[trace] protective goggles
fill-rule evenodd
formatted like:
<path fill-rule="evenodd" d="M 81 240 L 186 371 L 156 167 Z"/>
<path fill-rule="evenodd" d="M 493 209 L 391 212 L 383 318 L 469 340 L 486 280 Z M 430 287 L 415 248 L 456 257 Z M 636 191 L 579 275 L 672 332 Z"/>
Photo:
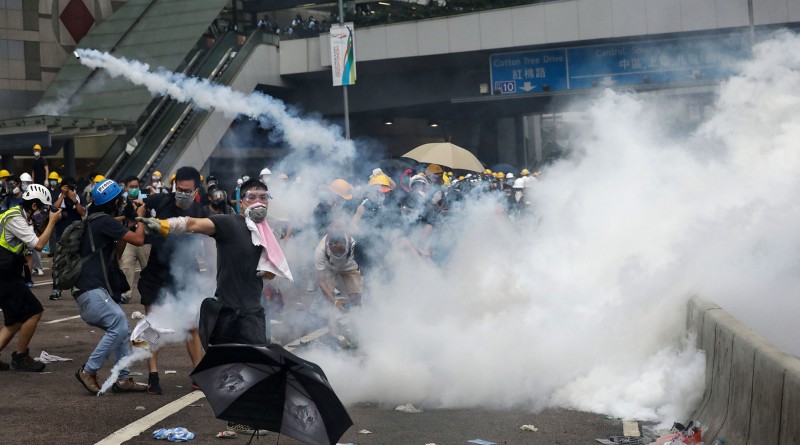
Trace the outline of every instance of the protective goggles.
<path fill-rule="evenodd" d="M 256 202 L 268 203 L 269 199 L 271 199 L 271 195 L 265 191 L 248 191 L 243 197 L 244 200 L 251 203 Z"/>

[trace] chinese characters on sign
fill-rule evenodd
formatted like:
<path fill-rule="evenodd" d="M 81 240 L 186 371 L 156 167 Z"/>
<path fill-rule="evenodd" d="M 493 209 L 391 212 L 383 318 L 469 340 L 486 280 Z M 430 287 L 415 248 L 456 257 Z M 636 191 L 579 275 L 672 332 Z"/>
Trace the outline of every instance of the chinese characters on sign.
<path fill-rule="evenodd" d="M 749 40 L 742 33 L 725 35 L 618 44 L 613 44 L 561 49 L 497 54 L 490 56 L 492 85 L 494 94 L 514 94 L 581 89 L 599 86 L 632 85 L 652 83 L 686 82 L 702 79 L 723 79 L 731 74 L 731 63 L 749 57 Z"/>

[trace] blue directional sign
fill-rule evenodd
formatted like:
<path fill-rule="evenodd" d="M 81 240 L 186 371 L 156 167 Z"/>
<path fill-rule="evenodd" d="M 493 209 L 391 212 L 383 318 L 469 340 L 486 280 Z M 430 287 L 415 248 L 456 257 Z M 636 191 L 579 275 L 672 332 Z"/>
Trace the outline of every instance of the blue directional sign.
<path fill-rule="evenodd" d="M 568 49 L 569 71 L 569 89 L 590 88 L 594 86 L 607 86 L 690 81 L 701 79 L 721 79 L 730 75 L 731 62 L 745 59 L 748 55 L 749 43 L 745 36 L 741 34 L 727 35 L 593 46 Z"/>
<path fill-rule="evenodd" d="M 546 91 L 567 90 L 567 66 L 566 51 L 562 49 L 535 51 L 495 54 L 490 56 L 491 72 L 491 86 L 494 94 L 540 93 Z"/>
<path fill-rule="evenodd" d="M 490 56 L 492 94 L 514 94 L 537 93 L 609 86 L 685 82 L 707 79 L 723 79 L 731 74 L 732 62 L 744 60 L 749 57 L 750 43 L 746 33 L 734 33 L 722 35 L 682 38 L 535 51 L 494 54 Z"/>

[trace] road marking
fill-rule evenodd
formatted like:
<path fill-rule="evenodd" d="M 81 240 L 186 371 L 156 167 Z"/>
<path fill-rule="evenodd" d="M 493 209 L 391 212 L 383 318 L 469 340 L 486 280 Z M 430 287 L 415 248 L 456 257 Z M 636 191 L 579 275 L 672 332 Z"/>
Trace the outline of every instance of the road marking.
<path fill-rule="evenodd" d="M 623 435 L 629 437 L 639 437 L 641 434 L 639 430 L 639 426 L 637 420 L 623 420 Z"/>
<path fill-rule="evenodd" d="M 96 445 L 119 445 L 137 436 L 154 425 L 171 415 L 176 413 L 187 406 L 204 397 L 203 391 L 195 391 L 166 405 L 146 416 L 118 430 L 95 444 Z M 295 340 L 285 345 L 284 348 L 291 351 L 302 342 L 307 342 L 317 338 L 327 333 L 329 328 L 321 328 L 313 332 Z M 59 322 L 55 320 L 47 323 Z"/>
<path fill-rule="evenodd" d="M 95 444 L 96 445 L 118 445 L 135 437 L 162 420 L 204 397 L 203 391 L 194 391 L 164 406 L 144 417 L 118 430 Z"/>
<path fill-rule="evenodd" d="M 43 323 L 46 324 L 52 324 L 67 321 L 80 318 L 80 315 L 75 315 L 77 316 L 73 316 L 65 318 L 53 320 L 45 322 Z"/>

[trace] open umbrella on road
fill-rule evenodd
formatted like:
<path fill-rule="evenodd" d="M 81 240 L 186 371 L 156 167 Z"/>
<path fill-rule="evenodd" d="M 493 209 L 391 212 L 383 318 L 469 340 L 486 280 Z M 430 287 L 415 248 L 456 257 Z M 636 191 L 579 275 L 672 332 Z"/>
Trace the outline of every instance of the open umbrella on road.
<path fill-rule="evenodd" d="M 275 343 L 265 347 L 235 344 L 212 345 L 191 375 L 203 391 L 217 418 L 247 425 L 255 429 L 264 429 L 280 433 L 314 445 L 333 445 L 353 423 L 343 405 L 334 392 L 321 368 L 317 365 L 294 355 Z"/>
<path fill-rule="evenodd" d="M 482 172 L 484 168 L 480 161 L 473 154 L 467 150 L 454 144 L 447 142 L 442 142 L 438 143 L 430 143 L 421 145 L 401 156 L 408 158 L 413 159 L 421 163 L 429 163 L 437 164 L 448 167 L 452 169 L 465 170 L 476 172 Z"/>

